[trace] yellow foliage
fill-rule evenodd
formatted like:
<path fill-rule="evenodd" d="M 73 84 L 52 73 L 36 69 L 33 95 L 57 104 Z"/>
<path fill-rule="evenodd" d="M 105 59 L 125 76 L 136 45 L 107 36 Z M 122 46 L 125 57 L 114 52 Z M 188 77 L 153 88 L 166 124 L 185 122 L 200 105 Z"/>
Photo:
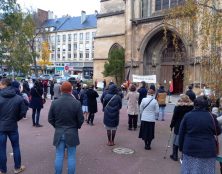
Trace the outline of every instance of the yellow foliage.
<path fill-rule="evenodd" d="M 39 61 L 38 62 L 39 65 L 42 66 L 52 65 L 52 62 L 49 61 L 49 59 L 51 51 L 49 48 L 49 43 L 47 41 L 43 41 L 45 42 L 42 42 L 41 53 L 41 60 Z"/>

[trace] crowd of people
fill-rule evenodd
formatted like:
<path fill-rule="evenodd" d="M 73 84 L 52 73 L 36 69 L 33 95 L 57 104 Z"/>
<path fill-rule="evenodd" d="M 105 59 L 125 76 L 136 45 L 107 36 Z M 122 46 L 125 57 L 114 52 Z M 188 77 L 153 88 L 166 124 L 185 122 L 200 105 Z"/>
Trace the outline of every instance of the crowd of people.
<path fill-rule="evenodd" d="M 0 147 L 2 152 L 0 154 L 0 174 L 7 173 L 6 160 L 6 141 L 9 136 L 13 149 L 15 164 L 15 173 L 19 173 L 25 170 L 25 166 L 21 165 L 21 157 L 19 143 L 19 136 L 17 122 L 22 119 L 25 119 L 28 108 L 32 108 L 32 126 L 38 128 L 43 126 L 40 122 L 40 114 L 47 97 L 49 87 L 50 98 L 52 101 L 48 116 L 48 121 L 55 129 L 53 145 L 56 147 L 55 174 L 61 174 L 63 166 L 64 152 L 68 151 L 68 173 L 72 174 L 75 173 L 76 157 L 76 147 L 79 143 L 78 129 L 80 129 L 84 121 L 89 125 L 93 126 L 95 115 L 98 111 L 97 104 L 97 99 L 99 95 L 96 87 L 92 84 L 89 85 L 85 84 L 68 82 L 58 83 L 54 80 L 50 81 L 44 80 L 37 80 L 33 82 L 31 80 L 25 81 L 21 84 L 15 80 L 11 81 L 10 79 L 5 78 L 0 81 Z M 178 152 L 179 150 L 183 153 L 182 158 L 181 174 L 194 174 L 198 173 L 205 174 L 215 174 L 215 164 L 217 152 L 217 145 L 215 137 L 221 133 L 222 115 L 221 111 L 222 107 L 222 97 L 214 106 L 208 97 L 204 96 L 196 97 L 191 85 L 185 94 L 181 94 L 180 98 L 175 106 L 171 122 L 169 126 L 174 133 L 172 154 L 170 156 L 171 160 L 178 161 L 179 157 Z M 103 90 L 102 95 L 100 99 L 103 107 L 104 117 L 103 121 L 107 136 L 107 146 L 114 146 L 116 133 L 119 125 L 119 116 L 123 98 L 127 99 L 128 130 L 133 131 L 137 130 L 139 125 L 139 133 L 138 137 L 144 141 L 144 150 L 151 150 L 151 145 L 152 141 L 155 137 L 155 125 L 156 121 L 165 121 L 165 112 L 167 93 L 163 85 L 160 84 L 157 90 L 155 84 L 150 84 L 148 88 L 146 82 L 141 82 L 139 87 L 136 83 L 131 83 L 126 90 L 126 95 L 122 92 L 121 88 L 111 81 Z"/>

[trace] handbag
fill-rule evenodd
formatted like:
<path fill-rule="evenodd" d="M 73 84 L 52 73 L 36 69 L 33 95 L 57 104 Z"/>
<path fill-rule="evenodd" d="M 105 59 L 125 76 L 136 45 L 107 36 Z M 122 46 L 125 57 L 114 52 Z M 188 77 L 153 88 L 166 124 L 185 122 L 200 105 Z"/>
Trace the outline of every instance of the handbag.
<path fill-rule="evenodd" d="M 217 132 L 216 125 L 213 115 L 209 112 L 213 121 L 215 131 L 216 137 L 215 135 L 216 149 L 216 155 L 220 154 L 219 153 L 219 143 L 218 136 Z"/>

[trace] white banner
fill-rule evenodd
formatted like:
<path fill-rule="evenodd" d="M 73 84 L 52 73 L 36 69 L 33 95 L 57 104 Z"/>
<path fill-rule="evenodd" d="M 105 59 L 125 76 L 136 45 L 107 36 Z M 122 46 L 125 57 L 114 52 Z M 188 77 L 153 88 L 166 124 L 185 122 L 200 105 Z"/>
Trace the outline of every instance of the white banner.
<path fill-rule="evenodd" d="M 156 83 L 156 75 L 149 75 L 145 76 L 139 75 L 132 75 L 133 79 L 133 82 L 138 82 L 145 81 L 147 83 Z"/>

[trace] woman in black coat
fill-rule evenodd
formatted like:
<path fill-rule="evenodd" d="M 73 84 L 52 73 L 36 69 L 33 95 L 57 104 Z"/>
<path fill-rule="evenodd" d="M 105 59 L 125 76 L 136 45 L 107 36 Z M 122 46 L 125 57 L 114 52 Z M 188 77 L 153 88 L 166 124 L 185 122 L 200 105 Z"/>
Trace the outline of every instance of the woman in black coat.
<path fill-rule="evenodd" d="M 115 145 L 114 142 L 116 131 L 119 124 L 119 111 L 122 107 L 122 100 L 120 96 L 118 94 L 118 90 L 116 86 L 116 85 L 113 84 L 109 86 L 109 89 L 107 94 L 106 94 L 103 100 L 104 121 L 104 124 L 107 130 L 108 143 L 107 144 L 108 146 L 112 146 Z"/>
<path fill-rule="evenodd" d="M 173 148 L 173 152 L 170 156 L 171 159 L 175 161 L 179 160 L 178 159 L 179 137 L 179 130 L 180 124 L 185 114 L 193 110 L 193 102 L 188 98 L 190 97 L 184 94 L 181 94 L 177 104 L 174 109 L 173 115 L 170 126 L 171 130 L 174 128 L 174 133 Z"/>
<path fill-rule="evenodd" d="M 30 108 L 32 108 L 32 116 L 33 126 L 37 127 L 41 127 L 43 126 L 39 124 L 40 112 L 43 107 L 43 98 L 42 100 L 43 91 L 42 87 L 41 87 L 39 82 L 37 81 L 36 81 L 33 88 L 31 88 L 31 94 L 30 92 L 31 97 L 30 104 Z"/>
<path fill-rule="evenodd" d="M 88 110 L 89 114 L 88 118 L 87 123 L 91 125 L 95 125 L 93 123 L 95 114 L 98 110 L 97 109 L 97 102 L 96 98 L 100 96 L 98 94 L 94 89 L 94 85 L 91 85 L 87 92 L 86 93 L 86 94 L 88 98 Z"/>

